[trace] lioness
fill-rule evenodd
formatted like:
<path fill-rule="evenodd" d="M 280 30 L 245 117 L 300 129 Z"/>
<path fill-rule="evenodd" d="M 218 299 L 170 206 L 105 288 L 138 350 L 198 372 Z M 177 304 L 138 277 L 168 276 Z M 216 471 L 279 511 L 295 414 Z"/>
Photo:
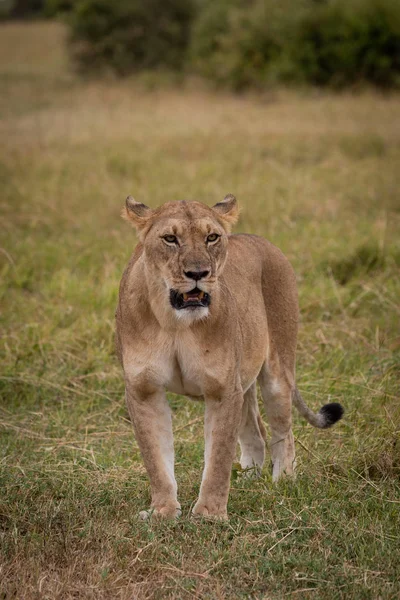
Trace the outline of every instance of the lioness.
<path fill-rule="evenodd" d="M 198 202 L 169 202 L 154 210 L 128 196 L 123 216 L 136 227 L 140 241 L 122 277 L 116 320 L 118 353 L 124 369 L 127 405 L 138 443 L 150 481 L 152 498 L 151 509 L 140 514 L 144 518 L 153 513 L 166 517 L 174 517 L 180 513 L 174 469 L 174 454 L 171 416 L 165 390 L 205 401 L 205 465 L 198 499 L 193 509 L 194 514 L 226 519 L 231 469 L 238 440 L 241 448 L 241 467 L 261 470 L 265 455 L 265 431 L 257 406 L 256 383 L 259 383 L 271 432 L 272 477 L 275 482 L 284 474 L 291 475 L 296 464 L 291 412 L 292 400 L 302 416 L 316 427 L 327 428 L 341 418 L 343 410 L 339 403 L 326 404 L 316 414 L 306 406 L 295 385 L 295 355 L 298 324 L 298 304 L 295 275 L 287 259 L 275 246 L 260 237 L 244 234 L 230 235 L 231 228 L 239 216 L 235 196 L 229 195 L 211 208 Z"/>

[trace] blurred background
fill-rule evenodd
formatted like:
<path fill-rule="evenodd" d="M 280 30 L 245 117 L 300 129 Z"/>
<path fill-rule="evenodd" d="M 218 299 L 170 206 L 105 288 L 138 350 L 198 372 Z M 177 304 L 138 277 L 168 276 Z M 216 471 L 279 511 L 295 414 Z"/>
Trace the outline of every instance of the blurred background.
<path fill-rule="evenodd" d="M 399 598 L 400 401 L 400 1 L 391 0 L 0 0 L 0 598 L 280 598 L 294 594 L 298 598 Z M 127 194 L 153 207 L 170 200 L 195 199 L 213 205 L 230 192 L 236 195 L 243 212 L 236 230 L 263 235 L 283 250 L 297 273 L 301 311 L 297 374 L 299 389 L 313 409 L 333 400 L 344 404 L 347 416 L 330 432 L 317 432 L 294 415 L 298 460 L 298 481 L 272 487 L 268 465 L 259 481 L 248 484 L 235 466 L 229 506 L 231 521 L 227 525 L 194 524 L 188 517 L 200 483 L 203 460 L 202 405 L 171 395 L 176 444 L 176 467 L 184 518 L 179 523 L 161 526 L 140 523 L 135 515 L 149 505 L 148 483 L 125 407 L 123 379 L 114 351 L 114 315 L 120 278 L 136 243 L 135 233 L 119 217 Z"/>
<path fill-rule="evenodd" d="M 3 19 L 60 19 L 67 24 L 69 47 L 76 68 L 87 74 L 110 72 L 123 76 L 143 71 L 166 70 L 182 74 L 196 73 L 221 86 L 236 90 L 252 87 L 262 89 L 274 82 L 306 83 L 337 88 L 368 83 L 385 88 L 399 87 L 400 73 L 400 8 L 397 0 L 280 0 L 167 0 L 117 0 L 112 2 L 107 0 L 1 0 L 0 15 Z"/>

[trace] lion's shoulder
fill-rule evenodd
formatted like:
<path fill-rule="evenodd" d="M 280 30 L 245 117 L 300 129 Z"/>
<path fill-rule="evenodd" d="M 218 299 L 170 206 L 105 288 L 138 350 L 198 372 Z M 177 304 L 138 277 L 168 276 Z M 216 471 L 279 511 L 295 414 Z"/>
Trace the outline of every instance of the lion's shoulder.
<path fill-rule="evenodd" d="M 229 261 L 246 269 L 251 265 L 260 267 L 265 266 L 271 267 L 272 265 L 281 266 L 290 264 L 288 260 L 279 248 L 278 248 L 268 240 L 262 237 L 253 234 L 241 233 L 229 235 Z"/>

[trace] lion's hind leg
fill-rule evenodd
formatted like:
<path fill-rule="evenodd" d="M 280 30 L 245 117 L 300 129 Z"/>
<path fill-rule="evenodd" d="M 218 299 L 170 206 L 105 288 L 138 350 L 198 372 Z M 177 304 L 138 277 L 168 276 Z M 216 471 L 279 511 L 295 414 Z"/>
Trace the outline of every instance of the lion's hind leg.
<path fill-rule="evenodd" d="M 239 440 L 241 451 L 240 463 L 243 470 L 246 470 L 249 475 L 260 475 L 265 457 L 265 445 L 266 431 L 260 415 L 257 401 L 256 382 L 254 382 L 244 396 L 244 402 L 242 412 L 242 419 L 239 434 Z"/>
<path fill-rule="evenodd" d="M 293 387 L 278 367 L 275 374 L 265 363 L 259 375 L 258 380 L 261 390 L 267 419 L 271 429 L 271 439 L 270 446 L 272 465 L 273 469 L 272 476 L 273 481 L 277 481 L 282 475 L 293 475 L 295 467 L 295 454 L 294 439 L 292 429 L 292 391 Z"/>

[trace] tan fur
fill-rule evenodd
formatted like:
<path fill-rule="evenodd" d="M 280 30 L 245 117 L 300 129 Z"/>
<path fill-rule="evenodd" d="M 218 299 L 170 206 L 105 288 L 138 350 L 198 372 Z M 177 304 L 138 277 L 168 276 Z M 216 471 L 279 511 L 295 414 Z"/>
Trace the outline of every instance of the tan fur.
<path fill-rule="evenodd" d="M 268 241 L 252 235 L 228 235 L 238 215 L 235 197 L 230 195 L 212 208 L 196 202 L 171 202 L 153 210 L 128 197 L 123 216 L 137 228 L 140 240 L 121 281 L 119 303 L 116 315 L 118 352 L 124 369 L 127 405 L 150 481 L 152 496 L 151 510 L 163 516 L 174 516 L 180 512 L 175 477 L 171 417 L 165 394 L 166 390 L 205 400 L 205 465 L 199 496 L 193 510 L 194 514 L 226 518 L 231 469 L 238 440 L 242 449 L 241 463 L 244 468 L 255 467 L 260 471 L 264 460 L 265 429 L 259 414 L 255 383 L 259 381 L 271 430 L 271 451 L 274 481 L 284 473 L 293 474 L 295 455 L 291 419 L 292 396 L 295 389 L 295 357 L 298 316 L 296 281 L 292 268 L 282 253 Z M 184 274 L 193 271 L 209 271 L 196 285 L 211 296 L 210 308 L 178 311 L 172 307 L 169 297 L 170 288 L 183 293 L 193 289 L 194 282 Z M 176 235 L 180 246 L 166 245 L 163 235 Z M 208 243 L 205 238 L 214 232 L 220 236 L 215 244 Z"/>

